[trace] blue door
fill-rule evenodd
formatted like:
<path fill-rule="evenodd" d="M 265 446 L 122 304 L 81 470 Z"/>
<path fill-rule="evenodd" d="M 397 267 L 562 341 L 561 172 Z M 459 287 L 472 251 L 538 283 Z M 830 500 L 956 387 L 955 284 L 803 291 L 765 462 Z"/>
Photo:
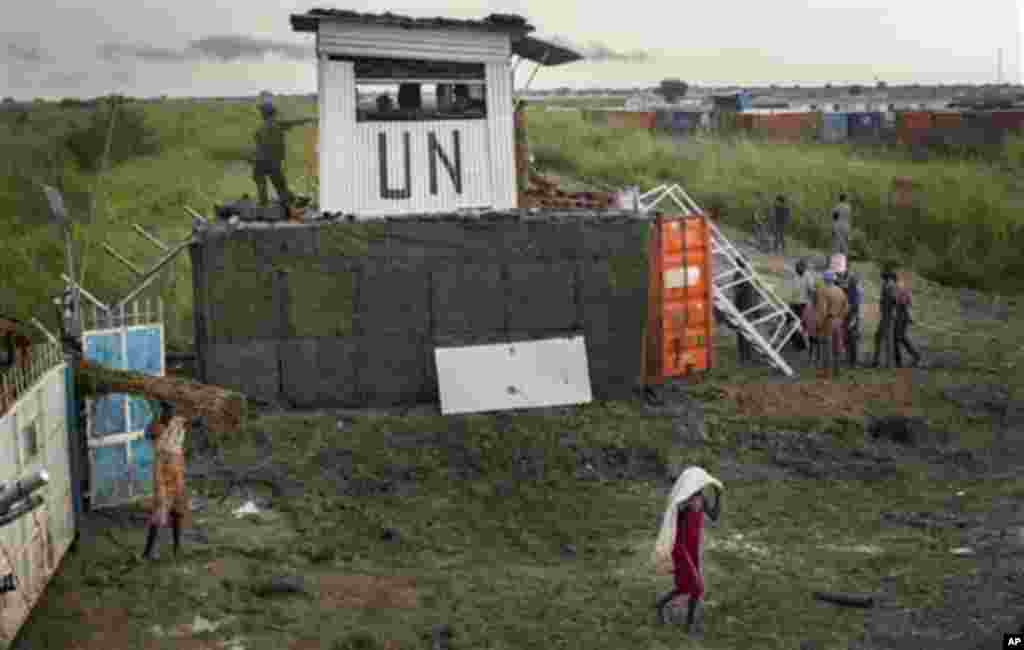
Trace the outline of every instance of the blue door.
<path fill-rule="evenodd" d="M 114 393 L 91 401 L 88 432 L 90 464 L 90 494 L 92 507 L 110 506 L 151 496 L 153 492 L 152 477 L 153 452 L 151 443 L 144 438 L 145 430 L 153 417 L 144 398 Z M 164 331 L 161 323 L 88 331 L 83 334 L 85 359 L 116 369 L 130 370 L 160 376 L 164 375 Z"/>

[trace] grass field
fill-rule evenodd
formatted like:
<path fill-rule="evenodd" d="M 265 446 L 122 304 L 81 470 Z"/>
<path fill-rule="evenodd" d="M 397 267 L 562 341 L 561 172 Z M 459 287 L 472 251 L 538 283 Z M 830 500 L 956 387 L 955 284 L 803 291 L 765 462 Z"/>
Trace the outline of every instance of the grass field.
<path fill-rule="evenodd" d="M 784 432 L 809 433 L 840 450 L 831 467 L 837 471 L 874 451 L 864 434 L 865 417 L 898 411 L 919 416 L 982 455 L 991 449 L 999 419 L 965 411 L 943 398 L 947 387 L 999 383 L 1020 396 L 1022 335 L 1017 311 L 1009 322 L 965 320 L 955 291 L 914 277 L 919 322 L 914 333 L 930 358 L 947 351 L 958 363 L 903 376 L 857 369 L 820 388 L 809 370 L 801 383 L 781 382 L 766 367 L 737 367 L 733 334 L 719 331 L 717 370 L 690 392 L 705 405 L 709 442 L 678 444 L 669 418 L 653 417 L 637 402 L 594 404 L 562 414 L 358 417 L 339 429 L 336 416 L 291 414 L 254 417 L 240 433 L 220 441 L 223 455 L 236 465 L 272 461 L 304 484 L 304 496 L 275 498 L 264 514 L 235 519 L 239 496 L 222 501 L 223 483 L 191 481 L 193 491 L 210 498 L 209 507 L 195 516 L 209 543 L 186 542 L 186 555 L 176 562 L 166 557 L 150 568 L 132 559 L 142 548 L 143 528 L 137 521 L 84 536 L 80 552 L 69 557 L 23 634 L 30 647 L 87 650 L 126 648 L 369 649 L 424 648 L 423 633 L 439 622 L 454 626 L 454 648 L 762 648 L 789 650 L 810 639 L 831 650 L 863 636 L 868 613 L 814 602 L 812 590 L 873 591 L 886 582 L 902 609 L 943 606 L 953 581 L 980 571 L 978 561 L 951 556 L 948 549 L 969 543 L 959 528 L 884 526 L 885 512 L 930 512 L 982 517 L 996 502 L 1024 497 L 1024 482 L 977 473 L 967 478 L 937 478 L 923 459 L 900 451 L 885 479 L 754 480 L 746 472 L 771 464 L 768 452 L 741 442 L 754 432 L 781 439 Z M 797 206 L 796 234 L 821 242 L 823 220 L 840 189 L 852 192 L 869 253 L 884 242 L 883 200 L 892 176 L 911 175 L 924 184 L 926 209 L 912 262 L 931 272 L 939 263 L 999 290 L 1017 290 L 995 263 L 1012 253 L 996 235 L 1016 227 L 1012 176 L 988 165 L 950 160 L 913 163 L 895 154 L 869 156 L 853 150 L 714 141 L 679 147 L 663 139 L 591 129 L 572 113 L 531 113 L 531 137 L 543 168 L 613 184 L 681 181 L 702 202 L 723 201 L 730 237 L 754 205 L 755 193 L 788 192 Z M 215 202 L 253 190 L 246 164 L 237 162 L 258 119 L 253 106 L 169 102 L 144 107 L 161 140 L 161 154 L 120 163 L 104 180 L 96 223 L 76 233 L 86 253 L 86 286 L 108 300 L 128 290 L 132 275 L 98 247 L 106 240 L 135 260 L 154 259 L 155 250 L 129 228 L 137 222 L 170 242 L 189 235 L 185 205 L 208 213 Z M 708 532 L 708 615 L 704 642 L 684 640 L 679 628 L 654 626 L 652 601 L 670 585 L 648 563 L 667 489 L 666 481 L 579 481 L 566 437 L 581 446 L 653 449 L 668 468 L 697 463 L 718 474 L 739 462 L 744 469 L 727 483 L 724 520 Z M 21 317 L 50 315 L 47 297 L 59 290 L 60 248 L 50 228 L 10 221 L 10 257 L 0 258 L 2 305 Z M 323 460 L 324 451 L 352 459 L 348 479 L 374 481 L 400 467 L 416 476 L 412 494 L 356 497 L 339 493 L 338 464 Z M 183 257 L 163 289 L 174 319 L 168 323 L 173 345 L 186 346 L 191 335 L 190 271 Z M 47 174 L 46 135 L 70 116 L 42 108 L 19 138 L 26 168 Z M 460 476 L 444 445 L 397 446 L 388 441 L 432 433 L 449 433 L 478 466 L 476 475 Z M 255 596 L 250 586 L 277 573 L 304 576 L 308 594 L 270 598 Z M 95 179 L 65 160 L 61 167 L 68 194 L 88 197 Z M 156 632 L 192 622 L 198 614 L 225 627 L 176 639 Z M 303 132 L 291 139 L 288 164 L 293 185 L 303 190 Z M 514 469 L 522 449 L 542 451 L 543 474 L 526 479 Z M 868 281 L 868 305 L 877 300 L 877 266 L 865 259 L 853 265 Z M 742 396 L 761 390 L 775 401 L 770 412 L 752 411 Z M 757 255 L 757 267 L 774 283 L 785 261 Z M 29 208 L 11 181 L 4 196 L 11 216 Z M 313 105 L 284 105 L 286 117 L 313 114 Z M 398 530 L 398 541 L 381 541 L 387 528 Z M 825 391 L 835 399 L 816 402 L 808 397 Z M 866 332 L 872 334 L 877 317 L 868 313 Z M 906 388 L 900 405 L 888 398 Z"/>

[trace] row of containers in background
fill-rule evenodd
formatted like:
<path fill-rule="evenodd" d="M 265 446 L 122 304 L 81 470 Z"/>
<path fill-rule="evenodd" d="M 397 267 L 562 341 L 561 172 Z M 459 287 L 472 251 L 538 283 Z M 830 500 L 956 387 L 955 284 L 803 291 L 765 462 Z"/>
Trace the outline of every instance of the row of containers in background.
<path fill-rule="evenodd" d="M 582 110 L 584 119 L 593 124 L 610 128 L 669 132 L 675 135 L 691 135 L 702 129 L 723 132 L 745 132 L 753 136 L 774 140 L 789 141 L 811 140 L 829 143 L 854 142 L 890 142 L 911 145 L 945 144 L 950 145 L 1001 145 L 1008 133 L 1021 131 L 1024 127 L 1024 111 L 954 112 L 917 111 L 911 112 L 804 112 L 761 114 L 661 110 L 649 111 Z"/>

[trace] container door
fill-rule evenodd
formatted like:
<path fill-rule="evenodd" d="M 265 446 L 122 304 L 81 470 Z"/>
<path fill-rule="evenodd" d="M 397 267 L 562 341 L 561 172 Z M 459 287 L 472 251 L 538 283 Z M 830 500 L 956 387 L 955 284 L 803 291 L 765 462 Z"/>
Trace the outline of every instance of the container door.
<path fill-rule="evenodd" d="M 652 259 L 649 297 L 655 304 L 649 311 L 649 331 L 647 378 L 648 383 L 659 383 L 671 377 L 682 377 L 712 368 L 712 307 L 710 277 L 711 267 L 710 230 L 703 215 L 658 218 L 656 222 L 651 244 Z"/>
<path fill-rule="evenodd" d="M 88 431 L 90 467 L 90 505 L 95 508 L 115 505 L 152 496 L 152 444 L 143 436 L 152 416 L 145 401 L 139 397 L 114 393 L 91 401 Z M 84 332 L 84 351 L 86 359 L 117 369 L 131 370 L 159 376 L 164 375 L 164 333 L 162 324 L 148 324 Z"/>

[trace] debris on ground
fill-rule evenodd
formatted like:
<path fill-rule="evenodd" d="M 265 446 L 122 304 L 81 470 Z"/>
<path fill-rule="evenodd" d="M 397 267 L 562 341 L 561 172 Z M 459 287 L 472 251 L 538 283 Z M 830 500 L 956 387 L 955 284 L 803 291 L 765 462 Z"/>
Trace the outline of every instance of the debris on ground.
<path fill-rule="evenodd" d="M 839 592 L 827 592 L 817 591 L 813 593 L 816 599 L 834 604 L 851 607 L 868 608 L 873 607 L 875 600 L 875 596 L 871 594 L 855 594 Z"/>
<path fill-rule="evenodd" d="M 263 597 L 285 594 L 302 594 L 306 593 L 305 580 L 303 576 L 299 575 L 292 575 L 288 576 L 278 576 L 267 581 L 259 583 L 254 587 L 253 592 L 257 595 Z"/>
<path fill-rule="evenodd" d="M 247 501 L 240 507 L 233 512 L 236 518 L 241 518 L 250 515 L 258 515 L 262 512 L 253 500 Z"/>
<path fill-rule="evenodd" d="M 948 432 L 932 430 L 924 418 L 895 415 L 869 419 L 867 431 L 874 438 L 881 438 L 905 445 L 917 447 L 924 446 L 946 445 L 950 443 L 950 436 Z"/>

